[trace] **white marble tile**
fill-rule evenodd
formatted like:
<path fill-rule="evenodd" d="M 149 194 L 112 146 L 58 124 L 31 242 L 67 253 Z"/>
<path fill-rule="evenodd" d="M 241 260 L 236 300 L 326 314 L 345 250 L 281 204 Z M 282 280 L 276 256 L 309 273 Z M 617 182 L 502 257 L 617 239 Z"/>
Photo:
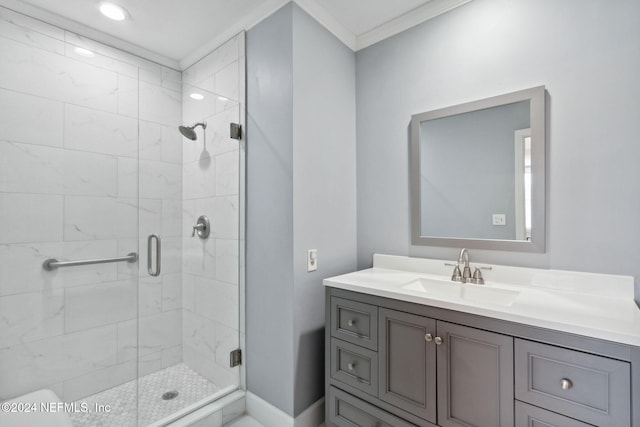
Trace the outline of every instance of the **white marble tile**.
<path fill-rule="evenodd" d="M 183 198 L 188 200 L 215 196 L 217 186 L 213 183 L 216 176 L 215 166 L 215 162 L 212 162 L 210 158 L 206 157 L 200 162 L 185 164 L 183 168 Z"/>
<path fill-rule="evenodd" d="M 71 195 L 100 196 L 107 196 L 116 197 L 118 194 L 118 162 L 117 157 L 108 155 L 72 150 L 64 150 L 63 168 L 64 182 L 64 195 Z"/>
<path fill-rule="evenodd" d="M 211 278 L 215 278 L 216 272 L 216 253 L 215 255 L 216 245 L 214 239 L 201 239 L 197 237 L 192 237 L 190 236 L 183 238 L 183 272 L 199 276 Z"/>
<path fill-rule="evenodd" d="M 162 278 L 162 311 L 168 311 L 182 308 L 182 273 L 173 273 L 171 274 L 164 274 Z"/>
<path fill-rule="evenodd" d="M 63 194 L 63 167 L 64 149 L 14 142 L 0 141 L 0 192 L 14 192 L 44 194 Z"/>
<path fill-rule="evenodd" d="M 183 273 L 182 284 L 182 303 L 183 309 L 188 311 L 195 312 L 195 283 L 198 276 Z"/>
<path fill-rule="evenodd" d="M 116 363 L 115 351 L 116 337 L 116 330 L 114 326 L 91 329 L 76 333 L 57 336 L 27 343 L 0 350 L 0 400 L 37 389 L 88 373 L 95 370 L 105 368 Z"/>
<path fill-rule="evenodd" d="M 216 326 L 215 322 L 191 312 L 185 311 L 183 314 L 183 349 L 190 348 L 197 351 L 203 357 L 210 361 L 214 361 L 216 352 Z M 190 365 L 189 361 L 185 362 Z"/>
<path fill-rule="evenodd" d="M 225 424 L 226 427 L 265 427 L 253 418 L 247 415 L 242 417 L 235 420 L 229 424 Z"/>
<path fill-rule="evenodd" d="M 181 92 L 159 86 L 153 85 L 141 80 L 139 94 L 140 98 L 139 109 L 140 119 L 164 124 L 177 126 L 181 124 L 182 116 Z"/>
<path fill-rule="evenodd" d="M 84 240 L 130 238 L 138 235 L 138 204 L 136 199 L 91 197 L 81 196 L 66 196 L 64 210 L 64 237 L 65 241 Z"/>
<path fill-rule="evenodd" d="M 23 27 L 51 37 L 58 40 L 64 40 L 64 30 L 51 24 L 48 24 L 43 21 L 35 19 L 23 14 L 18 13 L 4 7 L 0 7 L 0 19 L 9 23 Z"/>
<path fill-rule="evenodd" d="M 3 65 L 0 69 L 0 86 L 9 89 L 40 96 L 55 100 L 66 102 L 111 112 L 117 111 L 117 92 L 118 82 L 116 73 L 76 61 L 72 59 L 44 50 L 6 39 L 0 45 L 0 61 Z"/>
<path fill-rule="evenodd" d="M 60 397 L 67 402 L 75 401 L 119 385 L 128 381 L 134 380 L 137 376 L 138 370 L 137 364 L 134 360 L 101 369 L 64 381 L 64 394 Z"/>
<path fill-rule="evenodd" d="M 144 376 L 159 371 L 162 367 L 162 353 L 160 350 L 159 352 L 146 354 L 139 357 L 138 362 L 138 376 Z"/>
<path fill-rule="evenodd" d="M 5 20 L 0 17 L 0 36 L 22 43 L 58 54 L 64 54 L 64 43 L 60 40 L 26 27 L 13 24 Z"/>
<path fill-rule="evenodd" d="M 152 277 L 147 275 L 139 278 L 139 289 L 138 293 L 139 297 L 138 306 L 138 310 L 139 316 L 147 316 L 157 314 L 162 311 L 162 303 L 163 279 L 160 277 Z"/>
<path fill-rule="evenodd" d="M 0 193 L 0 244 L 7 243 L 49 242 L 62 240 L 63 196 L 47 195 Z"/>
<path fill-rule="evenodd" d="M 169 68 L 165 66 L 161 66 L 161 86 L 177 91 L 181 91 L 182 83 L 182 72 Z"/>
<path fill-rule="evenodd" d="M 64 125 L 65 137 L 64 144 L 65 148 L 120 156 L 137 157 L 138 147 L 138 122 L 133 118 L 72 105 L 65 105 L 65 116 Z"/>
<path fill-rule="evenodd" d="M 239 79 L 240 75 L 239 70 L 239 61 L 235 61 L 215 73 L 215 87 L 214 92 L 224 97 L 237 101 L 239 100 Z"/>
<path fill-rule="evenodd" d="M 222 388 L 239 384 L 238 368 L 232 368 L 236 371 L 231 371 L 222 366 L 212 362 L 208 355 L 202 353 L 191 346 L 185 344 L 183 347 L 183 362 L 199 374 Z"/>
<path fill-rule="evenodd" d="M 183 73 L 183 81 L 191 85 L 198 86 L 204 80 L 216 72 L 232 62 L 237 61 L 239 52 L 238 47 L 239 40 L 237 35 L 211 53 L 187 69 Z"/>
<path fill-rule="evenodd" d="M 201 278 L 196 278 L 195 283 L 195 313 L 199 315 L 215 321 L 228 327 L 238 329 L 239 315 L 239 290 L 237 285 L 220 282 L 214 280 Z"/>
<path fill-rule="evenodd" d="M 140 318 L 139 323 L 139 339 L 140 355 L 144 355 L 161 351 L 161 350 L 177 346 L 182 344 L 182 321 L 181 310 L 173 310 L 173 311 L 158 313 L 160 314 Z"/>
<path fill-rule="evenodd" d="M 182 200 L 182 168 L 179 164 L 145 160 L 139 160 L 139 185 L 140 197 L 147 198 L 167 199 L 178 200 Z"/>
<path fill-rule="evenodd" d="M 141 120 L 139 123 L 139 142 L 140 140 L 139 155 L 140 159 L 160 161 L 162 160 L 162 125 L 158 123 Z"/>
<path fill-rule="evenodd" d="M 123 281 L 91 285 L 79 286 L 65 289 L 65 332 L 68 333 L 129 320 L 135 318 L 137 311 L 137 286 L 134 280 Z"/>
<path fill-rule="evenodd" d="M 237 239 L 239 234 L 239 196 L 223 196 L 221 197 L 216 197 L 212 199 L 212 216 L 213 220 L 212 229 L 212 233 L 216 238 L 231 239 Z"/>
<path fill-rule="evenodd" d="M 162 201 L 154 199 L 140 199 L 139 200 L 139 237 L 146 237 L 151 234 L 160 233 L 162 228 Z"/>
<path fill-rule="evenodd" d="M 137 360 L 138 342 L 138 319 L 134 319 L 116 324 L 117 332 L 117 340 L 116 347 L 117 363 L 121 363 L 132 360 Z"/>
<path fill-rule="evenodd" d="M 239 255 L 239 251 L 238 240 L 216 239 L 215 257 L 216 271 L 215 278 L 220 281 L 221 281 L 238 285 L 239 263 L 238 265 Z"/>
<path fill-rule="evenodd" d="M 181 200 L 162 200 L 162 235 L 166 237 L 181 237 L 189 230 L 185 230 L 183 234 L 183 220 L 182 215 L 183 209 Z"/>
<path fill-rule="evenodd" d="M 41 292 L 47 287 L 51 288 L 51 278 L 44 274 L 42 268 L 42 264 L 46 259 L 57 256 L 62 252 L 62 244 L 58 242 L 56 243 L 44 243 L 0 245 L 0 296 L 4 296 L 30 292 Z"/>
<path fill-rule="evenodd" d="M 215 156 L 215 169 L 216 195 L 230 195 L 239 194 L 239 155 L 238 150 Z"/>
<path fill-rule="evenodd" d="M 56 287 L 69 287 L 81 285 L 96 284 L 115 281 L 118 279 L 117 274 L 117 264 L 94 264 L 92 265 L 80 266 L 43 273 L 45 279 L 44 284 L 50 281 Z M 130 252 L 136 251 L 134 247 L 126 252 L 119 252 L 116 240 L 92 240 L 90 241 L 62 242 L 62 252 L 56 253 L 53 257 L 61 261 L 77 260 L 110 257 L 123 256 Z"/>
<path fill-rule="evenodd" d="M 52 290 L 48 291 L 0 297 L 0 348 L 5 348 L 18 344 L 43 338 L 60 335 L 64 332 L 64 290 Z"/>
<path fill-rule="evenodd" d="M 63 146 L 63 103 L 39 97 L 8 90 L 0 89 L 0 139 L 4 140 L 59 147 Z"/>
<path fill-rule="evenodd" d="M 169 348 L 162 350 L 162 367 L 165 368 L 175 365 L 182 362 L 182 346 L 174 346 L 176 347 Z"/>
<path fill-rule="evenodd" d="M 138 198 L 138 159 L 127 157 L 118 157 L 118 197 L 125 198 Z"/>
<path fill-rule="evenodd" d="M 64 55 L 75 60 L 111 71 L 116 72 L 120 75 L 123 75 L 137 80 L 138 76 L 138 67 L 132 64 L 118 60 L 82 46 L 79 46 L 72 43 L 65 43 L 64 48 Z M 78 48 L 84 49 L 84 52 L 78 52 Z M 89 50 L 93 54 L 89 55 L 85 51 Z"/>
<path fill-rule="evenodd" d="M 130 77 L 122 75 L 118 75 L 118 114 L 135 118 L 138 118 L 138 90 L 139 90 L 137 78 Z"/>
<path fill-rule="evenodd" d="M 230 352 L 238 348 L 239 348 L 239 333 L 237 328 L 232 328 L 216 323 L 216 334 L 215 336 L 216 340 L 215 344 L 216 364 L 225 368 L 230 372 L 237 372 L 237 368 L 229 368 L 229 358 Z"/>
<path fill-rule="evenodd" d="M 162 274 L 169 274 L 180 273 L 182 272 L 183 256 L 183 239 L 179 237 L 166 237 L 162 239 Z"/>
<path fill-rule="evenodd" d="M 246 398 L 241 398 L 224 406 L 222 410 L 223 418 L 223 424 L 225 425 L 233 420 L 234 420 L 246 413 Z"/>

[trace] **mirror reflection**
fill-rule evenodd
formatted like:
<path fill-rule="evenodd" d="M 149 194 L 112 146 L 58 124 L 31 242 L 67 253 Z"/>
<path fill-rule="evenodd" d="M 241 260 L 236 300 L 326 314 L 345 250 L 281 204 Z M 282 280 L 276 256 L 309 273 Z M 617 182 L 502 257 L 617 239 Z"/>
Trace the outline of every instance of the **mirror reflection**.
<path fill-rule="evenodd" d="M 531 236 L 530 179 L 525 177 L 525 172 L 530 174 L 530 100 L 422 122 L 420 126 L 421 234 L 425 236 L 517 240 L 525 240 Z M 528 194 L 529 204 L 525 203 Z"/>
<path fill-rule="evenodd" d="M 410 162 L 412 209 L 412 244 L 531 251 L 544 252 L 545 171 L 544 86 L 534 88 L 414 115 L 411 122 L 411 157 Z"/>

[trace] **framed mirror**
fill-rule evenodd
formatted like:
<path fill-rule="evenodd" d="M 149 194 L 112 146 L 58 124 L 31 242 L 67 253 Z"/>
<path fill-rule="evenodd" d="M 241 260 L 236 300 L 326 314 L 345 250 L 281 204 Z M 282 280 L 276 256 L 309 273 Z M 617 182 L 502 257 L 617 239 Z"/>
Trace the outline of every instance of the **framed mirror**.
<path fill-rule="evenodd" d="M 411 119 L 410 164 L 412 243 L 416 245 L 447 246 L 484 249 L 545 252 L 545 87 L 540 86 L 533 88 L 413 115 Z"/>

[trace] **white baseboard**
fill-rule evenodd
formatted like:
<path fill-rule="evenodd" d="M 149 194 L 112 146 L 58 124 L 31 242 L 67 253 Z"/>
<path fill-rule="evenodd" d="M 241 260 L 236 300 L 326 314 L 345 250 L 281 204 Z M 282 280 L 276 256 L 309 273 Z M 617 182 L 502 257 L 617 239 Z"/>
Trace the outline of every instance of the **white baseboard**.
<path fill-rule="evenodd" d="M 247 413 L 266 427 L 319 427 L 324 421 L 324 397 L 315 402 L 299 415 L 295 419 L 286 413 L 252 393 L 247 391 L 246 396 L 246 405 Z"/>

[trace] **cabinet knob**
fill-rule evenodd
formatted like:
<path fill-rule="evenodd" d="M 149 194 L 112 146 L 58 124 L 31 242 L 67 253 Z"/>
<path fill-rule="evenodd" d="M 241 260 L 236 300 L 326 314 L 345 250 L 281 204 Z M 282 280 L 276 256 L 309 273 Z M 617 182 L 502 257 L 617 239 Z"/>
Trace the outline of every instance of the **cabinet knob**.
<path fill-rule="evenodd" d="M 427 333 L 426 335 L 425 333 L 425 339 L 427 342 L 431 342 L 433 339 L 433 337 L 431 333 Z"/>
<path fill-rule="evenodd" d="M 351 327 L 352 327 L 356 324 L 356 320 L 352 319 L 350 319 L 347 321 L 347 325 Z"/>
<path fill-rule="evenodd" d="M 566 378 L 563 378 L 561 381 L 561 388 L 564 390 L 568 390 L 573 387 L 573 384 L 571 380 Z"/>
<path fill-rule="evenodd" d="M 444 341 L 441 337 L 437 336 L 436 336 L 434 340 L 436 345 L 441 345 Z"/>
<path fill-rule="evenodd" d="M 355 368 L 356 364 L 355 362 L 351 362 L 347 364 L 347 366 L 348 370 L 353 371 Z"/>

